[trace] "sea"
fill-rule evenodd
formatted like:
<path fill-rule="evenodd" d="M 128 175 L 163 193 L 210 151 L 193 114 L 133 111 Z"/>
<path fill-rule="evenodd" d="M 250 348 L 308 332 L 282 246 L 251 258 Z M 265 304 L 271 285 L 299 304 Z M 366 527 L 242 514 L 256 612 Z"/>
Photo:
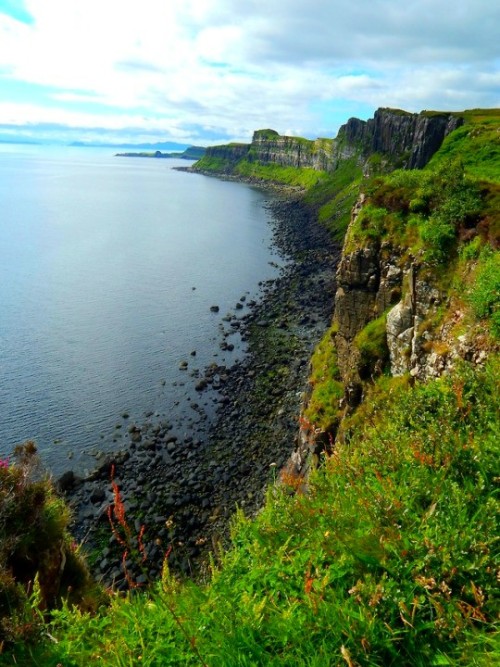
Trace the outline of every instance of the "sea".
<path fill-rule="evenodd" d="M 70 468 L 85 475 L 103 453 L 121 448 L 128 426 L 149 419 L 178 421 L 192 419 L 195 375 L 210 364 L 231 365 L 245 354 L 245 344 L 233 333 L 234 351 L 220 350 L 225 315 L 247 313 L 248 303 L 262 297 L 262 284 L 276 277 L 283 263 L 272 243 L 272 217 L 266 206 L 272 194 L 247 185 L 174 169 L 192 164 L 186 160 L 119 157 L 111 149 L 1 145 L 0 158 L 0 459 L 10 458 L 15 445 L 34 439 L 44 466 L 55 476 Z"/>

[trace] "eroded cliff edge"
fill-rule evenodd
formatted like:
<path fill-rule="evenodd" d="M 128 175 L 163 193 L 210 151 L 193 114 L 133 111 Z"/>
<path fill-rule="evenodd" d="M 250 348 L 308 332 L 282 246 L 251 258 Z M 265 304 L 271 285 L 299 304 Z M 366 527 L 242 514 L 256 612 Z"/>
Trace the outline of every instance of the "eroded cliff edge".
<path fill-rule="evenodd" d="M 270 129 L 255 131 L 250 144 L 233 144 L 209 147 L 204 158 L 194 166 L 194 170 L 230 174 L 251 175 L 252 170 L 249 165 L 289 167 L 326 172 L 334 172 L 346 160 L 354 157 L 359 165 L 364 167 L 378 155 L 380 162 L 389 167 L 422 168 L 440 147 L 445 137 L 461 125 L 464 119 L 458 114 L 422 112 L 418 115 L 392 109 L 377 109 L 372 120 L 365 121 L 353 118 L 341 127 L 336 138 L 320 138 L 313 140 L 281 135 Z"/>
<path fill-rule="evenodd" d="M 307 471 L 310 454 L 317 455 L 323 450 L 329 451 L 348 439 L 351 425 L 365 416 L 367 403 L 391 390 L 391 383 L 404 383 L 409 387 L 446 375 L 451 376 L 464 364 L 474 369 L 482 369 L 489 357 L 499 351 L 500 271 L 499 197 L 498 174 L 499 156 L 498 131 L 500 113 L 487 114 L 471 113 L 464 128 L 452 133 L 425 169 L 396 170 L 386 175 L 366 180 L 361 184 L 357 201 L 352 209 L 337 273 L 337 286 L 332 327 L 313 356 L 310 393 L 305 402 L 301 422 L 300 445 L 293 458 L 296 470 Z M 425 142 L 412 148 L 411 156 L 425 156 Z M 356 131 L 361 137 L 365 128 L 359 125 Z"/>

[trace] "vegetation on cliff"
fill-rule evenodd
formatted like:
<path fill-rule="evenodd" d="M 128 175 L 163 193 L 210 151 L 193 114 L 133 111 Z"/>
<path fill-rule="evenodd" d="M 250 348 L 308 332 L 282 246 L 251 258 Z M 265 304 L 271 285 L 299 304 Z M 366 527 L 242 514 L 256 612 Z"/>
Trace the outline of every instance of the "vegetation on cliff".
<path fill-rule="evenodd" d="M 500 443 L 500 211 L 499 112 L 479 110 L 462 114 L 464 125 L 452 132 L 424 170 L 400 170 L 382 175 L 349 157 L 331 174 L 316 172 L 305 197 L 333 234 L 342 235 L 361 186 L 364 198 L 349 223 L 344 248 L 345 267 L 340 289 L 371 297 L 361 318 L 351 317 L 349 336 L 340 326 L 338 315 L 312 357 L 311 396 L 300 422 L 313 447 L 325 435 L 329 451 L 307 481 L 285 471 L 268 491 L 263 511 L 252 521 L 239 512 L 233 521 L 232 546 L 209 571 L 205 583 L 179 582 L 169 573 L 167 550 L 162 580 L 149 590 L 134 589 L 127 597 L 112 593 L 96 613 L 66 603 L 37 626 L 36 640 L 6 645 L 2 664 L 79 665 L 307 665 L 389 666 L 488 665 L 500 663 L 498 576 L 498 458 Z M 397 318 L 402 332 L 397 346 L 387 335 Z M 32 613 L 38 606 L 24 594 L 18 609 Z M 271 166 L 289 184 L 293 167 Z M 18 473 L 3 466 L 1 483 Z M 305 185 L 310 173 L 303 170 L 295 177 Z M 405 325 L 405 313 L 411 314 L 412 327 Z M 0 565 L 8 578 L 5 556 Z"/>
<path fill-rule="evenodd" d="M 499 359 L 494 357 L 479 373 L 464 365 L 452 376 L 411 388 L 401 380 L 386 380 L 387 386 L 367 405 L 363 420 L 351 424 L 348 446 L 339 447 L 310 478 L 307 493 L 302 493 L 293 479 L 285 478 L 280 486 L 270 489 L 265 506 L 255 521 L 247 520 L 240 512 L 233 523 L 233 544 L 205 586 L 177 583 L 165 568 L 162 580 L 150 591 L 125 597 L 113 596 L 97 616 L 65 608 L 53 615 L 45 645 L 16 646 L 18 664 L 88 665 L 97 662 L 104 665 L 334 665 L 491 665 L 500 657 L 499 647 L 494 631 L 497 618 L 497 561 L 498 535 L 496 486 L 499 433 L 498 406 Z"/>
<path fill-rule="evenodd" d="M 350 410 L 368 390 L 372 379 L 390 371 L 388 343 L 394 348 L 400 346 L 401 367 L 410 367 L 410 354 L 419 361 L 431 359 L 431 374 L 439 374 L 446 365 L 452 366 L 454 356 L 482 356 L 497 348 L 500 330 L 500 252 L 500 209 L 496 206 L 500 177 L 496 180 L 499 162 L 496 135 L 500 121 L 500 114 L 482 112 L 476 115 L 469 112 L 466 124 L 451 134 L 424 170 L 397 170 L 385 176 L 374 176 L 362 182 L 363 204 L 354 214 L 345 237 L 340 279 L 347 292 L 337 304 L 337 309 L 349 309 L 349 317 L 343 312 L 337 312 L 330 343 L 333 353 L 337 357 L 339 319 L 343 324 L 340 332 L 344 362 L 349 368 L 344 378 L 340 372 L 335 380 L 360 397 L 338 402 L 338 385 L 330 392 L 331 380 L 327 372 L 322 381 L 313 356 L 313 396 L 305 415 L 317 404 L 316 397 L 321 395 L 322 409 L 315 408 L 311 426 L 330 433 L 336 431 L 344 412 Z M 386 319 L 390 308 L 399 302 L 411 320 L 400 328 L 401 342 L 387 339 L 395 332 L 389 330 Z M 405 329 L 409 331 L 415 316 L 419 323 L 413 334 L 413 343 L 404 344 Z M 476 341 L 465 344 L 465 353 L 457 353 L 465 334 Z M 484 155 L 481 164 L 470 155 L 477 149 Z M 396 274 L 397 279 L 390 283 L 388 273 Z"/>
<path fill-rule="evenodd" d="M 16 448 L 12 461 L 0 460 L 0 651 L 15 642 L 28 641 L 39 638 L 43 625 L 43 611 L 50 611 L 64 599 L 69 603 L 77 603 L 88 608 L 92 599 L 96 603 L 101 595 L 93 584 L 84 562 L 68 531 L 70 516 L 69 511 L 63 500 L 57 495 L 50 481 L 41 474 L 35 446 L 31 441 Z"/>

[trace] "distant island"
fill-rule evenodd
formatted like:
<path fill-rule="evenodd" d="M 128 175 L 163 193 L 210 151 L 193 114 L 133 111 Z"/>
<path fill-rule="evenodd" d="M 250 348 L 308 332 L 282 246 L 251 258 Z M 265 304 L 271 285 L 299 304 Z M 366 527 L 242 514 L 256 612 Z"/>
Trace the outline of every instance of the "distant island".
<path fill-rule="evenodd" d="M 162 152 L 159 150 L 152 152 L 134 152 L 118 153 L 114 156 L 123 157 L 157 158 L 174 158 L 190 160 L 198 160 L 204 156 L 206 151 L 206 147 L 191 146 L 182 152 Z"/>
<path fill-rule="evenodd" d="M 123 143 L 101 142 L 97 141 L 92 142 L 74 141 L 70 145 L 74 147 L 110 148 L 119 149 L 140 149 L 150 151 L 160 150 L 177 151 L 182 152 L 191 146 L 185 143 L 178 143 L 169 141 L 149 143 L 133 143 L 129 142 Z"/>

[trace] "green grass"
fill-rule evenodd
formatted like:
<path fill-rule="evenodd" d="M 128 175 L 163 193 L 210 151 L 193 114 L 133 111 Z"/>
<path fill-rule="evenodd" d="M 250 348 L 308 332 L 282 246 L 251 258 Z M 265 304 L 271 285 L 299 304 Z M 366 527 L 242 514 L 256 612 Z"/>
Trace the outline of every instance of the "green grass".
<path fill-rule="evenodd" d="M 500 109 L 493 109 L 489 110 L 475 110 L 464 112 L 465 124 L 449 135 L 445 140 L 441 148 L 432 159 L 429 168 L 433 168 L 449 159 L 458 155 L 463 161 L 467 173 L 478 179 L 498 183 L 500 179 L 500 145 L 498 131 L 500 124 Z"/>
<path fill-rule="evenodd" d="M 329 230 L 333 237 L 339 240 L 343 239 L 349 222 L 352 208 L 358 198 L 362 175 L 362 171 L 355 158 L 341 162 L 337 169 L 317 183 L 306 193 L 304 201 L 317 212 L 318 220 Z"/>
<path fill-rule="evenodd" d="M 491 323 L 491 332 L 495 338 L 500 339 L 500 252 L 493 253 L 487 246 L 480 255 L 479 260 L 475 269 L 475 275 L 467 295 L 467 299 L 472 306 L 475 316 L 480 319 L 487 320 Z"/>
<path fill-rule="evenodd" d="M 205 154 L 201 159 L 196 162 L 195 167 L 201 171 L 212 171 L 215 173 L 224 173 L 230 168 L 231 164 L 229 161 L 223 158 L 209 155 Z"/>
<path fill-rule="evenodd" d="M 375 178 L 367 187 L 368 201 L 350 229 L 346 248 L 353 248 L 384 239 L 396 246 L 406 246 L 415 253 L 423 248 L 427 261 L 443 266 L 453 256 L 460 234 L 477 228 L 478 232 L 492 234 L 497 215 L 493 214 L 488 198 L 491 189 L 485 189 L 481 182 L 468 175 L 461 159 L 439 163 L 431 169 L 406 171 L 398 170 L 387 176 Z"/>
<path fill-rule="evenodd" d="M 389 352 L 387 344 L 386 325 L 386 314 L 383 315 L 369 322 L 356 336 L 354 340 L 354 346 L 359 350 L 361 366 L 359 372 L 361 377 L 367 379 L 375 372 L 375 366 L 380 365 L 380 372 L 389 358 Z"/>
<path fill-rule="evenodd" d="M 337 325 L 333 325 L 327 332 L 316 348 L 311 360 L 311 374 L 309 380 L 312 390 L 303 416 L 306 424 L 315 429 L 320 429 L 326 433 L 334 432 L 340 420 L 341 414 L 339 402 L 345 393 L 337 363 L 337 354 L 334 339 Z"/>
<path fill-rule="evenodd" d="M 311 168 L 284 167 L 276 164 L 264 164 L 242 160 L 235 167 L 234 173 L 244 177 L 261 180 L 274 183 L 300 187 L 300 188 L 307 189 L 318 183 L 325 177 L 325 173 Z"/>
<path fill-rule="evenodd" d="M 351 664 L 371 666 L 493 665 L 500 657 L 496 624 L 498 608 L 497 568 L 498 544 L 498 452 L 500 441 L 498 410 L 500 361 L 494 357 L 483 371 L 461 366 L 452 376 L 410 389 L 394 383 L 391 391 L 374 396 L 364 420 L 351 429 L 349 445 L 345 444 L 311 477 L 308 495 L 291 494 L 287 485 L 270 489 L 263 511 L 252 521 L 238 514 L 232 532 L 233 545 L 205 585 L 178 584 L 167 574 L 151 592 L 115 599 L 97 615 L 91 616 L 66 609 L 56 614 L 50 629 L 52 639 L 31 649 L 16 647 L 17 664 L 81 666 L 96 663 L 107 666 L 152 665 L 338 665 Z M 4 656 L 4 664 L 14 664 L 10 656 Z"/>

